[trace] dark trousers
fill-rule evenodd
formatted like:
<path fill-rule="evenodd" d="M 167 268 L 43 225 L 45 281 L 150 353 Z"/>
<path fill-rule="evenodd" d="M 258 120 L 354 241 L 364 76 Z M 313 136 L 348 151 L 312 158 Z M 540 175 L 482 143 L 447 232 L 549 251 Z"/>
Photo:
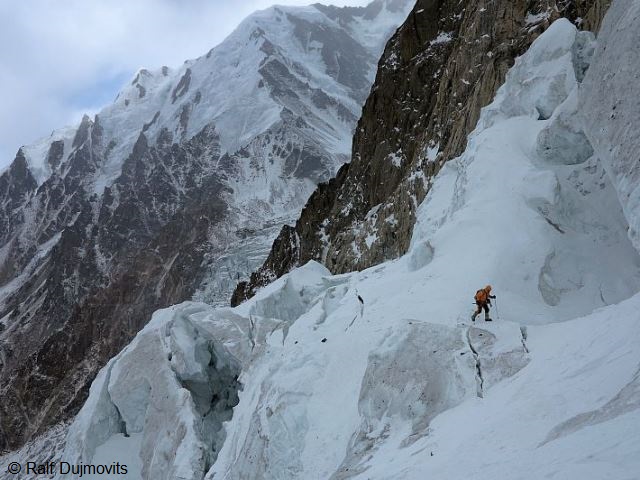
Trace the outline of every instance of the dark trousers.
<path fill-rule="evenodd" d="M 477 309 L 474 315 L 474 317 L 481 313 L 481 312 L 484 308 L 485 313 L 485 317 L 489 315 L 489 309 L 488 302 L 484 302 L 476 301 Z"/>

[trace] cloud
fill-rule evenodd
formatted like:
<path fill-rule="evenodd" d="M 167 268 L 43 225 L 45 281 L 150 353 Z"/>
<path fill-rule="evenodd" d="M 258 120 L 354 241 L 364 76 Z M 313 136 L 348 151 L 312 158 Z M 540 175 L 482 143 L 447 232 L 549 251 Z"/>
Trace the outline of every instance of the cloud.
<path fill-rule="evenodd" d="M 155 68 L 163 65 L 177 66 L 187 59 L 202 55 L 221 41 L 251 12 L 269 6 L 274 0 L 66 0 L 62 2 L 51 0 L 5 0 L 0 3 L 0 43 L 2 50 L 0 61 L 0 169 L 11 162 L 18 148 L 48 134 L 54 129 L 77 122 L 84 111 L 94 112 L 112 100 L 117 92 L 140 67 Z M 368 0 L 339 0 L 330 2 L 337 5 L 365 5 Z M 307 5 L 314 0 L 277 0 L 278 4 Z"/>

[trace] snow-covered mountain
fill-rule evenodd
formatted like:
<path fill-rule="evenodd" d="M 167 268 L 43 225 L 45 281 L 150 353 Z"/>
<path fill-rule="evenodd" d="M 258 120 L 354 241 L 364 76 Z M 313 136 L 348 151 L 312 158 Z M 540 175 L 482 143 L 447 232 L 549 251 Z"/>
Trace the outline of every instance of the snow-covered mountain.
<path fill-rule="evenodd" d="M 411 0 L 376 0 L 367 7 L 343 9 L 318 5 L 306 7 L 273 7 L 249 16 L 226 40 L 206 54 L 175 69 L 140 70 L 113 102 L 93 118 L 85 117 L 77 127 L 61 129 L 19 151 L 14 162 L 0 177 L 0 450 L 19 446 L 27 439 L 73 413 L 83 404 L 89 385 L 100 367 L 127 344 L 149 319 L 153 310 L 195 297 L 213 303 L 225 304 L 236 281 L 261 263 L 281 226 L 294 218 L 318 182 L 329 179 L 350 156 L 352 133 L 374 77 L 378 58 L 386 42 L 412 6 Z"/>
<path fill-rule="evenodd" d="M 416 213 L 417 220 L 406 255 L 359 272 L 335 275 L 314 260 L 284 275 L 237 308 L 214 308 L 207 304 L 189 302 L 158 311 L 136 339 L 99 373 L 86 403 L 69 430 L 63 458 L 72 463 L 111 464 L 114 460 L 130 464 L 132 478 L 241 479 L 497 479 L 634 479 L 640 469 L 640 256 L 627 232 L 640 215 L 627 195 L 636 164 L 635 157 L 626 155 L 637 141 L 634 135 L 618 133 L 619 98 L 600 86 L 604 74 L 615 75 L 615 91 L 633 98 L 639 61 L 635 46 L 640 28 L 639 2 L 614 1 L 596 41 L 593 34 L 579 31 L 566 19 L 558 19 L 516 61 L 490 105 L 484 108 L 462 154 L 444 165 Z M 469 322 L 474 291 L 490 281 L 497 296 L 493 323 Z M 624 118 L 634 123 L 632 110 L 624 107 Z"/>

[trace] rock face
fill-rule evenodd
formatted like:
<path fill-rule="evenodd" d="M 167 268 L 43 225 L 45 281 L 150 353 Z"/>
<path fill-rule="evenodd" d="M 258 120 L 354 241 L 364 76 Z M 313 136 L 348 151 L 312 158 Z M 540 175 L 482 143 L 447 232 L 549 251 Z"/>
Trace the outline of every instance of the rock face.
<path fill-rule="evenodd" d="M 405 253 L 409 245 L 417 207 L 430 189 L 432 179 L 446 162 L 460 154 L 465 148 L 468 133 L 475 127 L 481 108 L 490 102 L 514 61 L 558 16 L 565 16 L 586 29 L 598 28 L 608 2 L 538 0 L 532 1 L 519 0 L 479 1 L 418 0 L 407 20 L 388 43 L 380 61 L 375 82 L 354 135 L 351 162 L 342 166 L 335 178 L 319 186 L 311 196 L 293 229 L 284 227 L 264 265 L 236 287 L 232 300 L 234 305 L 255 294 L 256 290 L 294 267 L 312 260 L 323 262 L 334 274 L 363 269 Z"/>
<path fill-rule="evenodd" d="M 51 136 L 20 149 L 14 162 L 0 177 L 0 450 L 18 448 L 24 441 L 77 412 L 97 371 L 135 336 L 157 309 L 195 297 L 216 304 L 226 302 L 238 279 L 261 264 L 281 226 L 295 217 L 317 183 L 328 180 L 349 155 L 353 130 L 375 75 L 375 65 L 383 46 L 411 8 L 410 0 L 376 0 L 370 7 L 342 9 L 319 6 L 294 8 L 274 7 L 249 16 L 220 46 L 175 70 L 164 67 L 156 71 L 141 69 L 115 100 L 92 119 L 86 116 L 77 127 L 55 131 Z"/>

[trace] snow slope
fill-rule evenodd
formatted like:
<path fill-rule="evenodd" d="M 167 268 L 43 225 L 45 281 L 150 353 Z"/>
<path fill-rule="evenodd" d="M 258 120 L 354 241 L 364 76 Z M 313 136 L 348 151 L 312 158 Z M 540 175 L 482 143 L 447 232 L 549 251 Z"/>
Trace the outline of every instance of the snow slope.
<path fill-rule="evenodd" d="M 627 225 L 612 185 L 579 127 L 577 88 L 593 52 L 593 36 L 578 32 L 568 20 L 558 20 L 518 59 L 492 104 L 485 109 L 463 155 L 442 168 L 420 210 L 409 253 L 400 259 L 359 272 L 334 276 L 313 261 L 276 281 L 236 309 L 215 309 L 203 304 L 184 304 L 156 313 L 153 322 L 99 375 L 89 400 L 74 422 L 65 453 L 67 458 L 106 459 L 123 445 L 125 432 L 142 435 L 141 464 L 154 466 L 159 476 L 139 478 L 174 478 L 163 473 L 190 466 L 185 478 L 203 478 L 190 458 L 217 458 L 204 477 L 208 479 L 437 479 L 635 479 L 640 468 L 640 309 L 640 260 L 627 235 Z M 182 455 L 161 455 L 177 430 L 192 432 L 208 420 L 195 414 L 201 389 L 172 381 L 184 378 L 185 352 L 201 350 L 203 344 L 225 362 L 185 362 L 197 373 L 205 365 L 223 371 L 232 359 L 240 373 L 234 414 L 223 426 L 224 443 L 200 440 L 181 443 Z M 490 281 L 498 298 L 493 323 L 469 322 L 474 291 Z M 142 400 L 133 393 L 122 395 L 127 380 L 106 382 L 104 377 L 115 370 L 132 378 L 156 372 L 168 381 L 155 384 Z M 181 396 L 186 406 L 174 417 L 174 404 L 158 408 L 158 398 Z M 116 410 L 136 412 L 118 425 Z M 185 324 L 193 325 L 195 335 L 178 335 Z"/>

